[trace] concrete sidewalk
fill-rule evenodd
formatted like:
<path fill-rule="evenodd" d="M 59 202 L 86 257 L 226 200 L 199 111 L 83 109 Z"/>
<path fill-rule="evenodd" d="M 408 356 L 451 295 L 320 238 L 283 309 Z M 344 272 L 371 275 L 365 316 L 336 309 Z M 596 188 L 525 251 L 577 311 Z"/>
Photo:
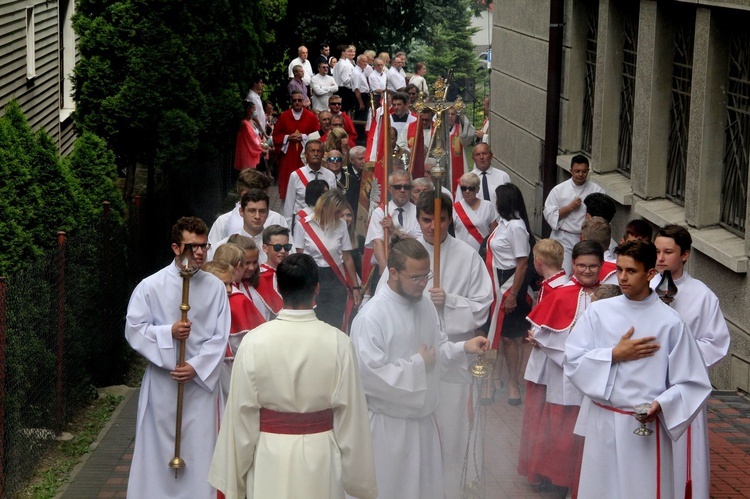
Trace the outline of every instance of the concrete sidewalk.
<path fill-rule="evenodd" d="M 750 497 L 750 402 L 732 392 L 714 392 L 707 405 L 708 411 L 711 451 L 712 474 L 711 495 L 717 499 Z M 135 434 L 138 393 L 135 389 L 123 401 L 115 412 L 109 426 L 102 431 L 95 447 L 83 463 L 76 468 L 68 486 L 56 497 L 67 499 L 125 497 Z M 503 393 L 499 391 L 496 402 L 486 408 L 485 448 L 485 477 L 486 499 L 551 498 L 556 497 L 553 492 L 538 493 L 527 483 L 525 478 L 517 475 L 516 470 L 523 412 L 523 405 L 515 407 L 508 405 Z"/>

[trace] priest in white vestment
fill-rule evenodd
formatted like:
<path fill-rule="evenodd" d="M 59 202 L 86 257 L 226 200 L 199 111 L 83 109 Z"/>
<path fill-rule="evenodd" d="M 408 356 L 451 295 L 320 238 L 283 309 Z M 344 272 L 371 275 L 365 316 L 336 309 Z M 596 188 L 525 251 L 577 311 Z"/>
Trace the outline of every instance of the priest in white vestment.
<path fill-rule="evenodd" d="M 411 238 L 404 238 L 391 246 L 388 261 L 389 276 L 386 285 L 379 287 L 372 299 L 362 308 L 353 323 L 352 338 L 359 361 L 370 417 L 379 495 L 381 499 L 432 499 L 444 497 L 443 472 L 440 437 L 435 412 L 440 402 L 440 380 L 470 382 L 468 369 L 471 359 L 468 354 L 475 354 L 486 350 L 490 344 L 486 338 L 476 337 L 460 343 L 450 342 L 440 327 L 440 321 L 434 304 L 423 293 L 431 278 L 429 254 L 421 243 Z"/>
<path fill-rule="evenodd" d="M 216 498 L 216 491 L 207 481 L 211 453 L 215 445 L 221 404 L 219 382 L 230 326 L 230 312 L 225 285 L 213 275 L 198 270 L 190 280 L 188 323 L 181 322 L 182 278 L 179 274 L 186 256 L 191 269 L 199 269 L 205 260 L 208 229 L 203 221 L 194 217 L 182 217 L 172 231 L 182 236 L 171 245 L 176 258 L 165 268 L 143 280 L 133 292 L 127 310 L 125 335 L 130 346 L 148 361 L 139 396 L 135 445 L 127 492 L 129 498 L 138 499 L 155 497 Z M 185 468 L 175 471 L 168 466 L 174 455 L 176 407 L 178 383 L 184 384 L 180 457 L 186 462 Z M 186 341 L 186 364 L 178 367 L 180 338 Z"/>
<path fill-rule="evenodd" d="M 655 241 L 657 252 L 657 261 L 656 268 L 662 275 L 665 270 L 670 270 L 678 291 L 670 306 L 677 311 L 692 333 L 696 340 L 707 369 L 719 362 L 728 352 L 730 341 L 728 327 L 721 310 L 718 298 L 704 283 L 692 277 L 683 268 L 690 255 L 692 239 L 687 229 L 677 225 L 668 225 L 657 230 Z M 683 498 L 687 481 L 691 480 L 692 499 L 708 499 L 710 495 L 710 453 L 706 407 L 704 407 L 689 428 L 691 446 L 689 453 L 687 446 L 688 439 L 687 432 L 674 445 L 676 495 Z M 654 290 L 662 278 L 657 275 L 651 282 L 651 286 Z M 688 476 L 687 456 L 690 456 L 690 476 Z"/>
<path fill-rule="evenodd" d="M 550 237 L 562 243 L 565 250 L 565 257 L 562 266 L 568 275 L 572 270 L 572 261 L 571 256 L 573 246 L 580 240 L 581 228 L 587 212 L 583 200 L 590 194 L 596 192 L 604 192 L 600 186 L 588 180 L 589 166 L 588 158 L 582 155 L 572 157 L 570 170 L 572 177 L 568 180 L 554 187 L 545 201 L 543 214 L 545 219 L 552 229 Z"/>
<path fill-rule="evenodd" d="M 285 304 L 277 318 L 255 329 L 246 335 L 235 357 L 229 395 L 208 479 L 230 499 L 298 499 L 333 499 L 346 497 L 378 498 L 367 407 L 352 344 L 345 334 L 317 319 L 313 309 L 314 299 L 319 289 L 317 267 L 310 255 L 296 254 L 288 257 L 277 266 L 276 277 Z"/>
<path fill-rule="evenodd" d="M 591 398 L 591 403 L 581 408 L 581 415 L 586 421 L 583 431 L 585 442 L 579 490 L 579 498 L 595 498 L 676 497 L 673 470 L 673 442 L 681 436 L 704 405 L 712 390 L 701 354 L 690 331 L 676 312 L 663 303 L 649 287 L 648 281 L 655 275 L 656 249 L 650 242 L 634 241 L 618 246 L 618 276 L 623 295 L 593 303 L 578 321 L 565 346 L 565 373 L 579 390 Z M 645 420 L 654 433 L 648 436 L 635 435 L 632 431 L 640 425 L 633 416 L 634 406 L 642 403 L 652 404 Z"/>

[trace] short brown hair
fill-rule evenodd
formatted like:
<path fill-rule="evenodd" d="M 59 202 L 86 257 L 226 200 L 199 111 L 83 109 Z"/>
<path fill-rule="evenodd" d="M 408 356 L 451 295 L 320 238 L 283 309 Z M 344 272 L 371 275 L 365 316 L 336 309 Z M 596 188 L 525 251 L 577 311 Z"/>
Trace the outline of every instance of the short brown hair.
<path fill-rule="evenodd" d="M 417 239 L 395 235 L 391 237 L 389 256 L 388 254 L 388 268 L 393 268 L 397 270 L 404 270 L 407 259 L 420 260 L 429 259 L 429 254 L 423 245 Z"/>
<path fill-rule="evenodd" d="M 582 226 L 582 239 L 600 243 L 604 252 L 609 248 L 611 237 L 611 226 L 604 218 L 596 216 L 585 220 Z"/>

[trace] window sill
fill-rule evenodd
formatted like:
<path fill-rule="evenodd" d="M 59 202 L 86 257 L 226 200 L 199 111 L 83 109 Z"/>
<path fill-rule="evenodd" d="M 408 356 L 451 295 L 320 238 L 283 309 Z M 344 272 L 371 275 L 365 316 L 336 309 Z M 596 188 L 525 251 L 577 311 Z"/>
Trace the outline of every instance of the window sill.
<path fill-rule="evenodd" d="M 613 172 L 600 174 L 592 170 L 589 175 L 589 179 L 603 188 L 606 194 L 612 198 L 615 202 L 625 206 L 631 206 L 633 203 L 633 194 L 629 178 L 617 172 Z M 558 166 L 568 172 L 570 171 L 571 161 L 574 155 L 558 155 L 556 162 Z"/>
<path fill-rule="evenodd" d="M 736 273 L 747 273 L 750 268 L 749 260 L 745 253 L 745 240 L 721 227 L 714 226 L 702 229 L 688 228 L 693 240 L 692 247 Z M 684 215 L 684 208 L 666 199 L 646 200 L 639 200 L 635 203 L 634 212 L 658 226 L 663 226 L 669 224 L 677 224 L 688 227 Z"/>
<path fill-rule="evenodd" d="M 62 123 L 66 121 L 66 120 L 70 118 L 75 109 L 76 108 L 70 107 L 72 108 L 64 108 L 60 109 L 59 118 L 59 122 Z"/>

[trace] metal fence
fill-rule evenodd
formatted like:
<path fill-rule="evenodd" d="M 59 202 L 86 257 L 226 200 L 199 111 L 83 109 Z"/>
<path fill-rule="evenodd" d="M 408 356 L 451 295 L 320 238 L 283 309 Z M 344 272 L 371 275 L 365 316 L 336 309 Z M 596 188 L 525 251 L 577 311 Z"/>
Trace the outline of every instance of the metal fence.
<path fill-rule="evenodd" d="M 100 219 L 70 235 L 63 233 L 56 234 L 56 247 L 20 271 L 0 279 L 0 430 L 0 497 L 11 497 L 20 490 L 58 434 L 70 420 L 71 416 L 95 397 L 95 387 L 121 382 L 128 360 L 122 329 L 128 286 L 126 269 L 128 252 L 125 225 L 114 220 L 106 208 Z"/>

